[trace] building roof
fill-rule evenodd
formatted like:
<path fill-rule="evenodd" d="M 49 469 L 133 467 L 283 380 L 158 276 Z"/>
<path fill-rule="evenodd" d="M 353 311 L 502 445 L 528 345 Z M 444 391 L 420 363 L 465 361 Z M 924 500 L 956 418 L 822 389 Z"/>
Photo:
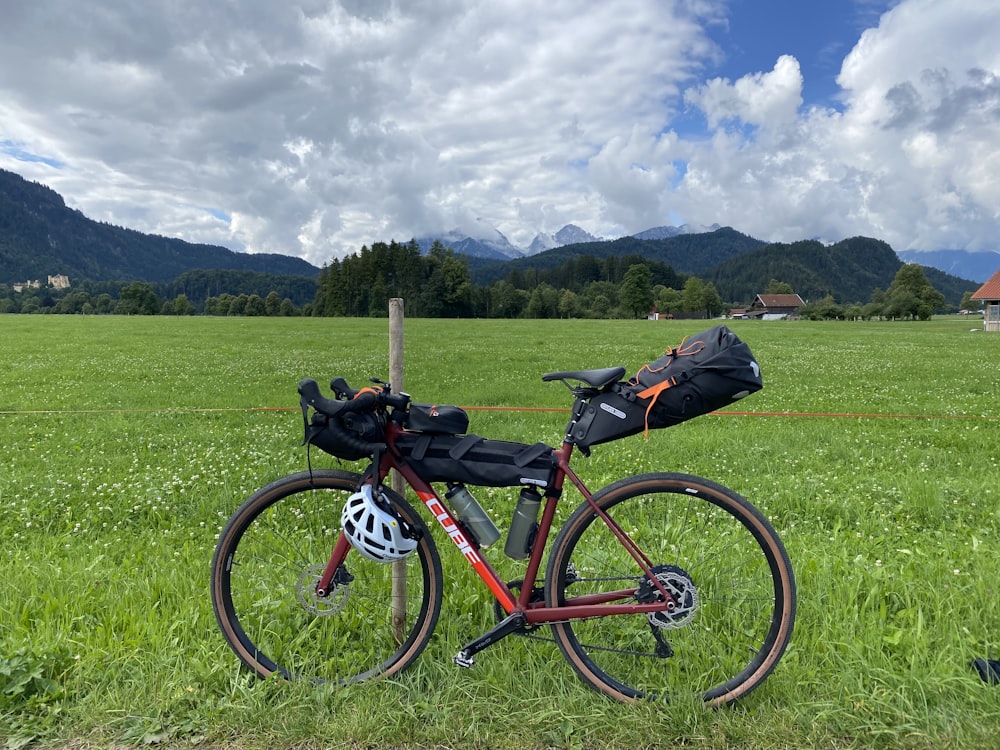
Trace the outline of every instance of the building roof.
<path fill-rule="evenodd" d="M 978 289 L 971 297 L 971 299 L 980 300 L 996 300 L 1000 299 L 1000 269 Z"/>
<path fill-rule="evenodd" d="M 764 307 L 799 307 L 804 305 L 804 302 L 798 294 L 758 294 L 757 298 Z"/>

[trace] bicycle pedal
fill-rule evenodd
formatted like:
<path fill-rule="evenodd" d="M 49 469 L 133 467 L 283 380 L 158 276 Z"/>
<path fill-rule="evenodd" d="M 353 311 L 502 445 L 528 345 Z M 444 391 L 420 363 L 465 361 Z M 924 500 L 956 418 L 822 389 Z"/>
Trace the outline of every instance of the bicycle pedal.
<path fill-rule="evenodd" d="M 464 650 L 457 653 L 453 658 L 453 662 L 459 667 L 467 669 L 472 667 L 476 660 Z"/>

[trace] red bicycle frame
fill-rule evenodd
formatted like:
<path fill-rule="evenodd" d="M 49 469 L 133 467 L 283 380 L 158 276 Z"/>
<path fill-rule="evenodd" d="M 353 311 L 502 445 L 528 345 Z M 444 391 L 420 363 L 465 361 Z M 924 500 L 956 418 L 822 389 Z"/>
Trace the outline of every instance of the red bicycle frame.
<path fill-rule="evenodd" d="M 431 485 L 418 476 L 410 465 L 396 460 L 393 447 L 396 439 L 403 431 L 398 425 L 391 423 L 386 428 L 387 450 L 382 453 L 378 470 L 380 483 L 393 468 L 398 471 L 491 592 L 508 615 L 520 613 L 527 624 L 534 625 L 576 619 L 628 614 L 654 613 L 674 609 L 677 601 L 652 572 L 652 563 L 626 532 L 594 500 L 590 491 L 569 465 L 574 445 L 564 441 L 561 447 L 553 451 L 557 464 L 550 492 L 546 495 L 535 542 L 528 558 L 524 579 L 516 596 L 482 554 L 478 545 L 468 535 Z M 531 598 L 566 477 L 576 487 L 598 516 L 608 527 L 663 598 L 654 603 L 622 602 L 634 598 L 636 587 L 568 598 L 564 604 L 552 605 Z M 318 596 L 326 596 L 337 570 L 345 560 L 351 546 L 341 531 L 316 590 Z"/>

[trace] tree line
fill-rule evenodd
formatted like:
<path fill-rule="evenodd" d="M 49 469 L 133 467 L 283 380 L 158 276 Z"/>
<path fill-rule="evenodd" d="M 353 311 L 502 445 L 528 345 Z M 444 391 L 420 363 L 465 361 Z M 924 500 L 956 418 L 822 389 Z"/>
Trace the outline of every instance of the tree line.
<path fill-rule="evenodd" d="M 31 289 L 18 293 L 0 288 L 0 311 L 7 313 L 290 316 L 386 316 L 390 297 L 405 298 L 408 315 L 415 317 L 560 318 L 587 317 L 645 317 L 652 308 L 677 316 L 711 317 L 724 312 L 724 305 L 713 285 L 695 277 L 676 273 L 670 266 L 635 255 L 605 257 L 577 256 L 551 269 L 511 268 L 505 277 L 483 286 L 474 283 L 467 258 L 436 242 L 424 256 L 416 242 L 402 243 L 376 243 L 342 259 L 335 259 L 321 269 L 318 279 L 293 279 L 236 271 L 190 271 L 170 283 L 130 282 L 84 282 L 70 290 Z M 249 289 L 253 291 L 227 292 L 223 289 Z"/>
<path fill-rule="evenodd" d="M 936 312 L 945 312 L 949 307 L 944 296 L 929 281 L 922 267 L 917 264 L 904 264 L 899 268 L 891 284 L 885 290 L 875 287 L 867 303 L 838 304 L 832 295 L 828 294 L 818 300 L 807 302 L 797 311 L 800 317 L 811 320 L 927 320 Z M 765 290 L 764 294 L 779 294 L 794 293 L 790 284 L 772 279 Z M 971 299 L 972 291 L 966 291 L 962 299 L 960 309 L 974 312 L 982 309 L 981 302 Z"/>
<path fill-rule="evenodd" d="M 199 285 L 183 281 L 183 277 L 168 283 L 153 283 L 145 281 L 83 281 L 69 289 L 29 288 L 17 293 L 9 286 L 0 285 L 0 313 L 53 314 L 64 315 L 247 315 L 291 316 L 303 314 L 303 305 L 295 303 L 287 293 L 290 285 L 296 288 L 295 296 L 309 300 L 316 294 L 315 280 L 295 277 L 279 277 L 278 288 L 266 288 L 268 274 L 237 271 L 200 271 L 190 273 L 196 278 L 217 279 L 205 282 L 209 288 L 246 288 L 252 291 L 187 294 L 186 289 L 199 289 Z M 238 277 L 245 282 L 247 274 L 260 277 L 255 282 L 232 287 L 224 286 Z M 265 285 L 262 291 L 253 291 L 257 285 Z"/>
<path fill-rule="evenodd" d="M 588 255 L 578 256 L 550 269 L 511 268 L 505 276 L 486 285 L 474 284 L 467 257 L 457 255 L 437 241 L 424 256 L 416 242 L 400 243 L 393 241 L 363 247 L 359 253 L 332 262 L 321 269 L 312 315 L 329 316 L 385 316 L 390 297 L 405 298 L 408 314 L 417 317 L 544 318 L 597 317 L 645 317 L 652 308 L 666 306 L 695 315 L 713 315 L 724 311 L 722 302 L 712 285 L 678 273 L 664 264 L 635 255 L 600 258 Z"/>
<path fill-rule="evenodd" d="M 572 256 L 558 265 L 541 269 L 513 264 L 506 275 L 487 284 L 474 283 L 468 259 L 435 242 L 425 256 L 416 242 L 391 242 L 362 247 L 361 251 L 323 266 L 317 280 L 240 271 L 189 271 L 171 282 L 84 282 L 69 290 L 31 289 L 18 293 L 0 287 L 0 312 L 17 313 L 267 316 L 320 316 L 379 317 L 386 316 L 390 297 L 406 299 L 407 314 L 414 317 L 547 318 L 644 318 L 652 309 L 667 317 L 710 318 L 724 314 L 732 307 L 748 307 L 751 300 L 723 300 L 714 283 L 699 276 L 679 273 L 667 264 L 636 255 L 598 257 L 589 255 Z M 830 293 L 806 303 L 799 315 L 812 319 L 925 319 L 948 308 L 944 296 L 931 285 L 920 265 L 902 264 L 887 289 L 874 288 L 867 302 L 839 303 Z M 772 278 L 763 293 L 788 293 L 799 291 L 786 281 Z M 968 291 L 962 307 L 972 308 Z"/>

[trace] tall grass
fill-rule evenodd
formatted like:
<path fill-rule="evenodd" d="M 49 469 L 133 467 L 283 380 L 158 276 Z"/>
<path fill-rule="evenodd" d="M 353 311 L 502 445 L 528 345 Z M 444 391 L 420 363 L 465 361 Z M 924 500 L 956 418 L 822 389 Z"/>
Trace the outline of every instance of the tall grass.
<path fill-rule="evenodd" d="M 220 526 L 244 497 L 266 481 L 305 466 L 295 385 L 300 378 L 344 375 L 354 384 L 387 373 L 385 320 L 0 316 L 3 354 L 0 360 L 0 533 L 0 737 L 13 747 L 30 743 L 105 746 L 115 743 L 226 747 L 662 747 L 985 747 L 1000 737 L 1000 688 L 984 686 L 968 665 L 974 656 L 1000 656 L 1000 451 L 1000 336 L 969 332 L 969 322 L 956 318 L 909 324 L 731 322 L 762 364 L 765 389 L 725 414 L 709 415 L 662 432 L 601 446 L 575 466 L 594 489 L 624 475 L 651 470 L 683 470 L 721 481 L 747 496 L 771 518 L 789 549 L 799 584 L 799 620 L 792 646 L 770 680 L 735 708 L 711 712 L 692 707 L 612 704 L 581 684 L 551 644 L 512 637 L 481 654 L 474 669 L 458 671 L 450 657 L 494 619 L 490 599 L 445 540 L 438 539 L 449 583 L 439 632 L 416 665 L 398 678 L 340 689 L 248 679 L 217 632 L 208 596 L 208 565 Z M 631 372 L 700 327 L 695 322 L 407 320 L 405 389 L 418 400 L 474 406 L 569 407 L 569 393 L 538 378 L 548 370 L 625 365 Z M 473 431 L 501 439 L 559 442 L 567 416 L 562 411 L 472 411 Z M 477 492 L 503 528 L 512 509 L 513 489 Z M 490 552 L 501 573 L 517 579 L 522 566 Z M 337 462 L 313 455 L 318 466 Z"/>

